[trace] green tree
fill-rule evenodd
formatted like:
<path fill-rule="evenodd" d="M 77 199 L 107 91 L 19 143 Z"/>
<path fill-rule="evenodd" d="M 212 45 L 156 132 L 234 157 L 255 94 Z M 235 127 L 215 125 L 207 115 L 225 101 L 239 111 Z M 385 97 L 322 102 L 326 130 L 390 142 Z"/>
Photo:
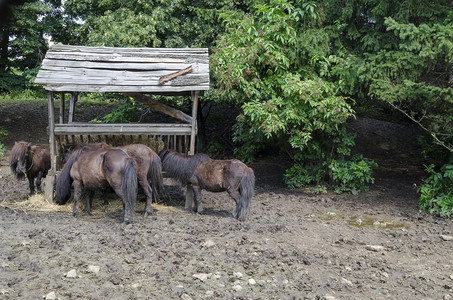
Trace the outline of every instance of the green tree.
<path fill-rule="evenodd" d="M 221 24 L 218 19 L 219 14 L 223 12 L 230 12 L 237 9 L 247 9 L 254 0 L 242 1 L 236 1 L 222 0 L 218 1 L 204 0 L 152 1 L 123 1 L 67 0 L 64 5 L 67 16 L 65 23 L 66 28 L 71 31 L 72 44 L 118 46 L 176 47 L 207 47 L 211 45 L 216 36 L 221 30 Z"/>
<path fill-rule="evenodd" d="M 0 12 L 1 41 L 0 46 L 0 91 L 9 91 L 15 89 L 20 89 L 31 86 L 32 80 L 42 57 L 47 50 L 47 44 L 46 35 L 49 35 L 59 22 L 58 15 L 58 9 L 61 5 L 60 1 L 53 0 L 39 1 L 2 1 Z"/>
<path fill-rule="evenodd" d="M 339 85 L 328 80 L 331 71 L 322 64 L 329 53 L 328 41 L 323 30 L 317 24 L 316 4 L 312 2 L 302 2 L 297 5 L 285 0 L 276 0 L 267 5 L 257 5 L 255 14 L 244 14 L 224 15 L 227 31 L 217 42 L 217 48 L 211 58 L 212 69 L 218 88 L 218 94 L 223 99 L 227 98 L 241 106 L 244 112 L 239 116 L 235 139 L 243 144 L 237 153 L 249 160 L 266 144 L 262 142 L 271 139 L 285 148 L 295 164 L 286 173 L 287 182 L 290 186 L 298 187 L 325 179 L 329 171 L 329 165 L 350 155 L 350 148 L 353 144 L 353 137 L 346 132 L 344 125 L 347 119 L 355 114 L 350 106 L 352 100 L 338 94 Z"/>
<path fill-rule="evenodd" d="M 360 0 L 358 1 L 331 1 L 325 5 L 325 24 L 333 38 L 337 56 L 333 72 L 342 83 L 343 92 L 361 99 L 384 103 L 404 114 L 424 130 L 428 138 L 424 138 L 425 155 L 436 154 L 436 158 L 443 158 L 444 167 L 429 166 L 428 171 L 431 175 L 424 183 L 421 189 L 420 206 L 422 210 L 447 216 L 451 215 L 451 197 L 453 187 L 447 184 L 451 181 L 449 157 L 453 154 L 453 3 L 449 1 L 417 1 L 413 0 L 399 1 L 374 1 Z"/>

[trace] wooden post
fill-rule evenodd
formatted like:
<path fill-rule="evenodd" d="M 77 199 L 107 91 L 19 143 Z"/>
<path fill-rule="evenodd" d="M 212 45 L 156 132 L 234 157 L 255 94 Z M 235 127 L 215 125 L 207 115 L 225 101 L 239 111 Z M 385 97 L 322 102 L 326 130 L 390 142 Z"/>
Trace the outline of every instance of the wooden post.
<path fill-rule="evenodd" d="M 73 121 L 74 114 L 75 108 L 75 104 L 77 101 L 78 96 L 77 92 L 73 92 L 72 94 L 71 92 L 70 105 L 69 110 L 68 123 L 72 123 Z"/>
<path fill-rule="evenodd" d="M 197 119 L 198 99 L 198 91 L 192 91 L 192 127 L 190 145 L 189 155 L 194 155 L 195 153 L 195 142 L 197 130 Z"/>
<path fill-rule="evenodd" d="M 64 109 L 65 103 L 64 105 L 65 96 L 64 92 L 61 92 L 60 97 L 60 108 L 59 113 L 60 111 L 59 116 L 59 123 L 62 124 L 64 123 Z"/>
<path fill-rule="evenodd" d="M 48 100 L 48 104 L 49 136 L 50 151 L 51 163 L 51 168 L 48 173 L 45 180 L 45 199 L 50 202 L 53 201 L 53 189 L 55 180 L 56 168 L 57 168 L 56 163 L 56 141 L 54 131 L 55 126 L 54 109 L 54 92 L 47 92 Z"/>
<path fill-rule="evenodd" d="M 198 98 L 198 91 L 192 91 L 191 96 L 192 94 L 192 126 L 190 144 L 189 155 L 194 155 L 195 153 L 195 142 L 197 130 L 197 120 Z M 193 188 L 191 185 L 187 185 L 186 193 L 185 196 L 186 196 L 185 203 L 185 209 L 191 209 L 193 204 L 194 198 L 194 193 Z"/>

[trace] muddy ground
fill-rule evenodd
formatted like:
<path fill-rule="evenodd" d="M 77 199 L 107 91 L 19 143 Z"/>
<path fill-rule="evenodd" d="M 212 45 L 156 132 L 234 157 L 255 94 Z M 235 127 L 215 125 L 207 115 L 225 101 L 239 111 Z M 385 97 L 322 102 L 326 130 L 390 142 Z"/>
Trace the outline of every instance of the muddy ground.
<path fill-rule="evenodd" d="M 417 188 L 424 177 L 423 164 L 427 163 L 420 157 L 415 140 L 418 130 L 410 125 L 360 118 L 350 125 L 358 134 L 357 149 L 367 157 L 376 161 L 379 165 L 375 172 L 376 181 L 369 191 L 358 195 L 330 193 L 315 195 L 306 190 L 290 190 L 284 187 L 282 176 L 287 163 L 277 157 L 262 157 L 252 165 L 256 173 L 257 185 L 249 219 L 241 223 L 232 218 L 233 202 L 226 194 L 203 193 L 204 214 L 199 215 L 183 210 L 183 194 L 167 179 L 167 190 L 172 197 L 154 206 L 154 214 L 146 219 L 142 218 L 143 202 L 136 207 L 136 224 L 125 226 L 121 224 L 119 200 L 115 200 L 107 211 L 102 210 L 99 198 L 92 215 L 81 213 L 76 218 L 70 215 L 70 202 L 65 209 L 49 209 L 52 205 L 28 205 L 27 184 L 15 180 L 9 171 L 6 157 L 0 163 L 0 299 L 317 299 L 453 299 L 453 221 L 418 214 Z M 8 152 L 16 140 L 25 140 L 46 146 L 47 107 L 45 102 L 0 102 L 0 126 L 11 132 L 5 141 Z M 104 108 L 87 106 L 81 113 L 95 117 Z"/>

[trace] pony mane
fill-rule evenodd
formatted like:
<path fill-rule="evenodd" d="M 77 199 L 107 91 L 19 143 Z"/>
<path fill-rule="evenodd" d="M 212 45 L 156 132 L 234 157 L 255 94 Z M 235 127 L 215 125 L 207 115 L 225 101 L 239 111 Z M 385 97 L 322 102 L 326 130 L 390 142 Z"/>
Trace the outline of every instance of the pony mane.
<path fill-rule="evenodd" d="M 188 155 L 180 153 L 170 149 L 165 149 L 158 154 L 162 161 L 162 169 L 167 172 L 168 176 L 173 178 L 180 182 L 182 185 L 186 185 L 193 174 L 196 168 L 202 163 L 210 159 L 210 157 L 206 154 L 200 153 L 193 155 Z"/>
<path fill-rule="evenodd" d="M 29 143 L 22 141 L 18 142 L 15 142 L 15 143 L 10 153 L 9 160 L 9 165 L 12 172 L 12 173 L 16 175 L 17 179 L 21 179 L 25 177 L 23 173 L 17 173 L 16 171 L 17 163 L 24 158 L 25 154 L 26 153 L 28 149 Z"/>

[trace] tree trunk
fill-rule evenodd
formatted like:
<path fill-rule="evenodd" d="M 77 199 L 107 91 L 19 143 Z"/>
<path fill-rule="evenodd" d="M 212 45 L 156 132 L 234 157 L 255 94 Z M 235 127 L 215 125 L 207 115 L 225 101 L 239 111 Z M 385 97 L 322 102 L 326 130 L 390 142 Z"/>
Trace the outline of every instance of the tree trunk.
<path fill-rule="evenodd" d="M 9 37 L 9 33 L 7 29 L 8 28 L 3 28 L 2 31 L 2 35 L 0 45 L 0 71 L 5 72 L 7 67 L 8 57 L 8 51 Z"/>

